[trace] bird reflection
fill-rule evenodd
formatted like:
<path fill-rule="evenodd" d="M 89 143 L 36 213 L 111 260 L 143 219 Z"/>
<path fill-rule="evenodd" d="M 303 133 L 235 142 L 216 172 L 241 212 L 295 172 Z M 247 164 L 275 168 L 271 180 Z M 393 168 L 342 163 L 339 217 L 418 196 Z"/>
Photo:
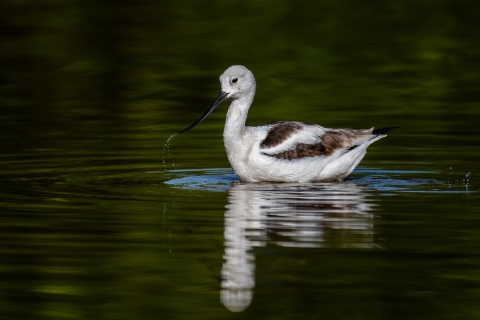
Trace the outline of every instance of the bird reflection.
<path fill-rule="evenodd" d="M 222 280 L 221 301 L 228 310 L 238 312 L 245 310 L 251 304 L 255 283 L 255 258 L 251 251 L 254 246 L 278 245 L 291 247 L 370 248 L 375 247 L 373 235 L 373 216 L 370 212 L 374 204 L 367 202 L 367 196 L 357 184 L 342 182 L 344 183 L 301 184 L 233 184 L 229 190 L 228 203 L 225 215 L 225 246 L 224 263 L 222 269 Z"/>

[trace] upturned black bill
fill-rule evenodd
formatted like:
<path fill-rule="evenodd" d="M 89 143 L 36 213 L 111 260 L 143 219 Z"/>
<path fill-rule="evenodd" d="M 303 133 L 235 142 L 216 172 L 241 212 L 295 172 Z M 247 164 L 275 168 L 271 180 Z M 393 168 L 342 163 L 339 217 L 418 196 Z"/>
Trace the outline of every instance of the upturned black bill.
<path fill-rule="evenodd" d="M 200 118 L 195 122 L 191 125 L 185 129 L 179 132 L 179 134 L 182 133 L 186 132 L 194 128 L 195 127 L 205 119 L 215 108 L 217 106 L 227 98 L 228 94 L 229 93 L 225 92 L 221 91 L 221 92 L 214 102 L 212 104 Z"/>

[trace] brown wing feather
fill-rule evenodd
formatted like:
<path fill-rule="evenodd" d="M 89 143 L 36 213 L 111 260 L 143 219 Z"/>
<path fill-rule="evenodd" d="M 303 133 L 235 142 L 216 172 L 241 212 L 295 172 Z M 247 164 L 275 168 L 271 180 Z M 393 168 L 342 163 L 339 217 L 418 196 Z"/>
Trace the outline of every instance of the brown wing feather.
<path fill-rule="evenodd" d="M 287 139 L 296 132 L 302 129 L 303 127 L 301 123 L 280 121 L 280 122 L 269 123 L 273 125 L 268 132 L 266 137 L 262 143 L 260 144 L 260 148 L 269 148 L 274 147 L 280 144 Z"/>
<path fill-rule="evenodd" d="M 321 140 L 319 143 L 311 145 L 301 143 L 296 145 L 295 149 L 290 150 L 275 154 L 270 156 L 280 159 L 292 160 L 295 159 L 308 157 L 327 156 L 331 155 L 337 150 L 350 148 L 348 151 L 355 149 L 355 141 L 359 138 L 372 134 L 368 131 L 347 129 L 342 129 L 333 131 L 335 130 L 326 131 L 324 135 L 321 136 Z"/>

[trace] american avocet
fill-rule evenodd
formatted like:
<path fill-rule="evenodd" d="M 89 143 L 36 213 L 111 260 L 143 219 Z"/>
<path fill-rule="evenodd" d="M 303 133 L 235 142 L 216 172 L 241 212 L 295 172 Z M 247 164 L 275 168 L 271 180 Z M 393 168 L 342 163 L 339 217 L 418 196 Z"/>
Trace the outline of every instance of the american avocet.
<path fill-rule="evenodd" d="M 284 121 L 269 123 L 262 126 L 254 127 L 245 126 L 248 111 L 253 101 L 256 90 L 256 83 L 253 73 L 243 66 L 235 65 L 230 67 L 220 76 L 221 88 L 220 94 L 204 114 L 195 123 L 178 133 L 187 132 L 195 127 L 209 115 L 217 105 L 227 99 L 232 100 L 227 113 L 223 136 L 224 144 L 228 159 L 236 175 L 244 182 L 302 182 L 335 181 L 342 180 L 350 174 L 363 158 L 369 145 L 386 136 L 384 135 L 395 127 L 388 128 L 359 130 L 347 129 L 329 129 L 317 125 L 298 122 L 288 122 Z"/>

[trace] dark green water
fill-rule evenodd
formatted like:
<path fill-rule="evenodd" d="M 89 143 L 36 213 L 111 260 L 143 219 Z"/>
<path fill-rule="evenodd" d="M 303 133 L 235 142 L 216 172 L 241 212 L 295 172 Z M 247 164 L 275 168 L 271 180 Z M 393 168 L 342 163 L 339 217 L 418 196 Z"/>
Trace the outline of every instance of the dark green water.
<path fill-rule="evenodd" d="M 480 5 L 472 1 L 310 1 L 86 1 L 6 0 L 0 6 L 0 319 L 477 319 L 480 315 L 480 140 Z M 245 64 L 256 76 L 258 94 L 249 115 L 249 126 L 283 119 L 317 123 L 327 127 L 363 128 L 401 126 L 372 147 L 358 169 L 344 183 L 316 184 L 235 184 L 223 149 L 222 130 L 227 104 L 221 105 L 199 128 L 174 138 L 165 146 L 168 138 L 197 119 L 219 93 L 218 76 L 232 64 Z"/>

